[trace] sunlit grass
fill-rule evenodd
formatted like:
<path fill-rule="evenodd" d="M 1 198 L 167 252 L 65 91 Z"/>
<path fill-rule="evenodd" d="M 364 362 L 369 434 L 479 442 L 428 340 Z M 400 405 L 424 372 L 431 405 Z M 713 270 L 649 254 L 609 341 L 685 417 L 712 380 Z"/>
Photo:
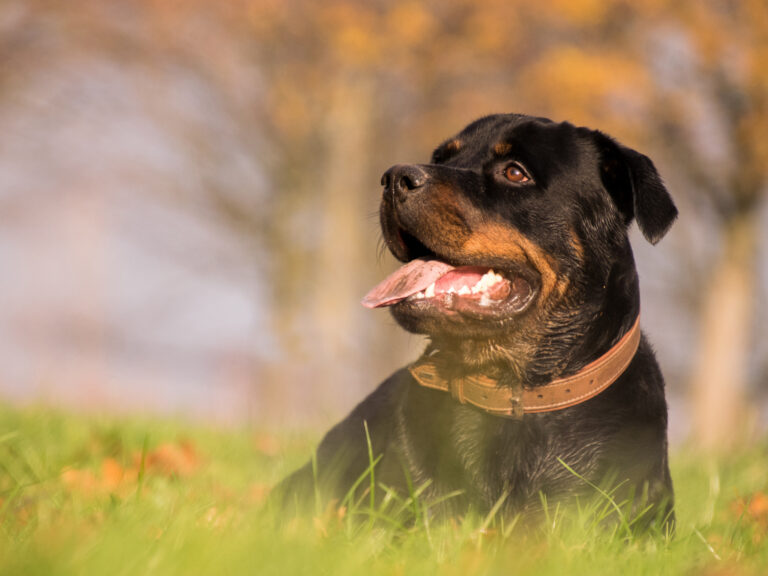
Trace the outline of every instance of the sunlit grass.
<path fill-rule="evenodd" d="M 362 474 L 358 484 L 369 489 L 350 493 L 340 502 L 308 512 L 305 517 L 285 518 L 264 504 L 270 485 L 310 456 L 315 437 L 300 438 L 260 431 L 218 431 L 166 421 L 111 420 L 69 415 L 49 411 L 0 409 L 0 573 L 7 574 L 452 574 L 760 574 L 768 573 L 768 455 L 765 446 L 753 447 L 721 459 L 702 459 L 684 450 L 673 455 L 673 474 L 677 495 L 677 533 L 672 539 L 663 534 L 637 537 L 622 522 L 606 524 L 601 520 L 622 505 L 607 496 L 576 511 L 544 504 L 546 520 L 536 526 L 498 514 L 503 496 L 489 514 L 435 521 L 431 509 L 440 503 L 425 499 L 426 485 L 412 486 L 407 494 L 398 493 L 377 482 L 375 471 L 376 454 L 369 454 L 373 474 Z M 369 496 L 372 483 L 382 489 L 374 500 Z"/>

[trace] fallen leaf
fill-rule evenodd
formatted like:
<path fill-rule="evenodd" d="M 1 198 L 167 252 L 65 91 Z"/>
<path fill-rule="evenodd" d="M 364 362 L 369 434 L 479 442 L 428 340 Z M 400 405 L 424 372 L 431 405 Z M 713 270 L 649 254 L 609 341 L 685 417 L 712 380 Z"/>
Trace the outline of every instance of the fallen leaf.
<path fill-rule="evenodd" d="M 199 468 L 200 460 L 194 447 L 191 443 L 186 441 L 177 443 L 163 443 L 145 455 L 144 462 L 145 471 L 168 476 L 188 476 Z M 142 454 L 137 452 L 134 456 L 134 461 L 137 467 L 141 465 Z"/>

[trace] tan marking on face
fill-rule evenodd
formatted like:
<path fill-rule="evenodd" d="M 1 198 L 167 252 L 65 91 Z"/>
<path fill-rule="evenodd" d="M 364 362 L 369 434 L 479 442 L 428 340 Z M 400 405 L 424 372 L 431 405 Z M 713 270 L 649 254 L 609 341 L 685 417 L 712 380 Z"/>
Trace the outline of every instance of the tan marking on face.
<path fill-rule="evenodd" d="M 480 259 L 489 255 L 499 257 L 532 267 L 539 273 L 541 280 L 541 300 L 546 303 L 552 294 L 562 297 L 567 289 L 569 283 L 567 278 L 558 276 L 556 259 L 544 250 L 534 242 L 516 230 L 500 223 L 490 223 L 472 232 L 471 236 L 462 247 L 462 252 L 467 255 L 476 257 Z"/>
<path fill-rule="evenodd" d="M 579 262 L 584 262 L 585 253 L 583 245 L 574 228 L 572 227 L 569 229 L 570 245 Z"/>
<path fill-rule="evenodd" d="M 512 147 L 509 143 L 503 142 L 499 142 L 494 146 L 493 151 L 496 156 L 503 156 L 507 154 L 511 151 Z"/>
<path fill-rule="evenodd" d="M 470 236 L 470 231 L 461 216 L 463 212 L 463 207 L 456 196 L 455 192 L 450 186 L 436 183 L 431 186 L 429 196 L 425 199 L 429 212 L 429 217 L 420 219 L 418 227 L 421 241 L 429 245 L 436 246 L 458 252 Z"/>
<path fill-rule="evenodd" d="M 459 139 L 455 139 L 445 144 L 445 149 L 450 152 L 458 152 L 461 148 L 463 144 Z"/>

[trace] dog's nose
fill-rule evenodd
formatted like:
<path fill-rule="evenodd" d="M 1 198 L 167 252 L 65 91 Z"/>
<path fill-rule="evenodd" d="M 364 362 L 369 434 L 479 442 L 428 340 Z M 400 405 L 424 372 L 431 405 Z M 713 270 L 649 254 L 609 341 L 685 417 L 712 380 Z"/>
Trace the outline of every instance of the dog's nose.
<path fill-rule="evenodd" d="M 423 186 L 428 178 L 428 174 L 418 166 L 414 165 L 394 165 L 382 175 L 381 183 L 384 187 L 386 192 L 390 193 L 399 199 L 404 200 L 409 193 Z"/>

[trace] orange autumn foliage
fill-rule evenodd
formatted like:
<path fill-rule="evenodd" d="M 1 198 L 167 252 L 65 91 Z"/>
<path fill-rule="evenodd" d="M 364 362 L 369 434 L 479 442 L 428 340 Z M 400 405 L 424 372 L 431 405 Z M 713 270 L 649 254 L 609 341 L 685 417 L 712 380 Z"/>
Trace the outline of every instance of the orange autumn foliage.
<path fill-rule="evenodd" d="M 188 441 L 173 443 L 164 443 L 143 455 L 139 451 L 132 453 L 130 465 L 125 464 L 112 457 L 102 459 L 98 470 L 86 468 L 66 468 L 61 473 L 62 483 L 68 490 L 89 496 L 100 496 L 113 493 L 123 496 L 136 490 L 143 463 L 143 474 L 168 477 L 186 477 L 198 470 L 201 460 L 194 446 Z"/>

